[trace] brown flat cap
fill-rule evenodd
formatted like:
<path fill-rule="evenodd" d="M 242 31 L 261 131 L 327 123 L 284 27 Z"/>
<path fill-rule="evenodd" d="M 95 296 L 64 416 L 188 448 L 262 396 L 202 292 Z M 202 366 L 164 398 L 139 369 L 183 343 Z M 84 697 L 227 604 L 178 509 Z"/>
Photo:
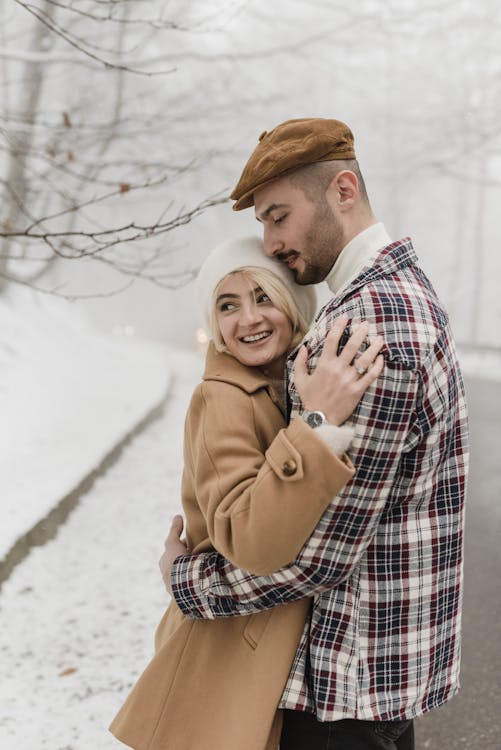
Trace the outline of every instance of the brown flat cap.
<path fill-rule="evenodd" d="M 254 202 L 253 195 L 256 189 L 299 167 L 318 162 L 356 158 L 354 148 L 354 137 L 349 127 L 341 121 L 322 118 L 303 118 L 289 120 L 277 126 L 271 131 L 262 133 L 258 143 L 245 166 L 237 185 L 230 196 L 235 202 L 232 210 L 240 210 L 252 206 Z"/>

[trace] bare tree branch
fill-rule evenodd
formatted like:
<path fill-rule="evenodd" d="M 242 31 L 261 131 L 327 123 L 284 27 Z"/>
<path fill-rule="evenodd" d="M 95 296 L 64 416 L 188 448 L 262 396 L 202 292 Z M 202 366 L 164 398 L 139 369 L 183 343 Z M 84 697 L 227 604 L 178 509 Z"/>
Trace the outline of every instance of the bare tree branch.
<path fill-rule="evenodd" d="M 97 231 L 86 230 L 60 231 L 34 231 L 34 227 L 63 215 L 72 209 L 62 211 L 55 215 L 39 220 L 29 227 L 21 231 L 12 231 L 4 230 L 0 231 L 0 237 L 9 238 L 21 238 L 37 242 L 42 240 L 59 257 L 69 260 L 80 259 L 93 256 L 104 251 L 123 244 L 136 242 L 140 240 L 147 240 L 170 231 L 188 223 L 207 209 L 228 202 L 228 197 L 215 197 L 204 201 L 192 209 L 178 212 L 176 216 L 166 221 L 158 221 L 152 224 L 140 224 L 134 221 L 126 224 Z M 73 251 L 69 254 L 61 250 L 61 245 L 63 241 Z M 77 247 L 74 243 L 79 240 L 91 243 L 84 247 Z M 79 205 L 75 210 L 83 208 Z"/>
<path fill-rule="evenodd" d="M 152 71 L 145 71 L 106 59 L 92 51 L 89 43 L 76 37 L 67 29 L 62 27 L 41 11 L 23 0 L 15 0 L 15 2 L 23 8 L 51 31 L 70 45 L 89 58 L 102 65 L 107 69 L 119 69 L 130 73 L 149 77 L 170 74 L 177 70 L 173 68 L 168 70 Z"/>

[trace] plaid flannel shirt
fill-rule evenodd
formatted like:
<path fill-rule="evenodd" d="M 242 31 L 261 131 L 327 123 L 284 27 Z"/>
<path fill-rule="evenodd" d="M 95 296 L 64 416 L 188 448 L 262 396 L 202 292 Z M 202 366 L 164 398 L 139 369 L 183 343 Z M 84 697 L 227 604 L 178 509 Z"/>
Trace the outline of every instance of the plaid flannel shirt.
<path fill-rule="evenodd" d="M 310 368 L 314 368 L 328 330 L 339 315 L 345 311 L 353 322 L 366 319 L 370 324 L 370 336 L 383 335 L 386 364 L 383 373 L 368 390 L 351 418 L 356 434 L 350 453 L 357 475 L 332 502 L 296 560 L 270 576 L 257 576 L 233 566 L 215 551 L 176 559 L 172 572 L 173 594 L 181 610 L 190 618 L 209 618 L 249 614 L 306 596 L 313 597 L 312 606 L 282 699 L 280 707 L 313 712 L 322 721 L 349 718 L 384 720 L 411 718 L 447 701 L 459 688 L 460 626 L 462 592 L 463 518 L 467 463 L 467 420 L 463 386 L 447 317 L 407 238 L 384 248 L 372 266 L 367 267 L 320 311 L 306 338 Z M 289 398 L 291 419 L 302 412 L 289 361 Z"/>

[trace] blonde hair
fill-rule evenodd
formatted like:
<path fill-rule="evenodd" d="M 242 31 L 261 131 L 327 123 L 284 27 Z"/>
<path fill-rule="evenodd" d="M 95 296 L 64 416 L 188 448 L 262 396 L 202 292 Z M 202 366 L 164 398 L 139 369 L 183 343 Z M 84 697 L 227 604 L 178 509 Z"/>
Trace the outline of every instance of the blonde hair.
<path fill-rule="evenodd" d="M 210 315 L 210 326 L 212 339 L 218 352 L 228 352 L 217 322 L 216 310 L 216 303 L 219 289 L 224 280 L 233 275 L 240 273 L 250 282 L 261 289 L 268 296 L 275 307 L 287 316 L 291 323 L 292 329 L 292 336 L 290 344 L 291 349 L 298 345 L 308 329 L 307 323 L 286 286 L 278 276 L 269 270 L 257 267 L 245 267 L 240 269 L 236 269 L 225 275 L 219 282 L 213 294 Z"/>

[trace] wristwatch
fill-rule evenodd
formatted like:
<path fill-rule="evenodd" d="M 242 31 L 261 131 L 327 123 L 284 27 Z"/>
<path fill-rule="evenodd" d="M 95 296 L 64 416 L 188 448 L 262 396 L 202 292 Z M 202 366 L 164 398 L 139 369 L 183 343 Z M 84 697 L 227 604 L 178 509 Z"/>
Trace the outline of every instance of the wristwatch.
<path fill-rule="evenodd" d="M 329 424 L 327 419 L 324 413 L 318 410 L 312 411 L 305 410 L 302 415 L 303 420 L 313 429 L 318 427 L 324 424 Z"/>

